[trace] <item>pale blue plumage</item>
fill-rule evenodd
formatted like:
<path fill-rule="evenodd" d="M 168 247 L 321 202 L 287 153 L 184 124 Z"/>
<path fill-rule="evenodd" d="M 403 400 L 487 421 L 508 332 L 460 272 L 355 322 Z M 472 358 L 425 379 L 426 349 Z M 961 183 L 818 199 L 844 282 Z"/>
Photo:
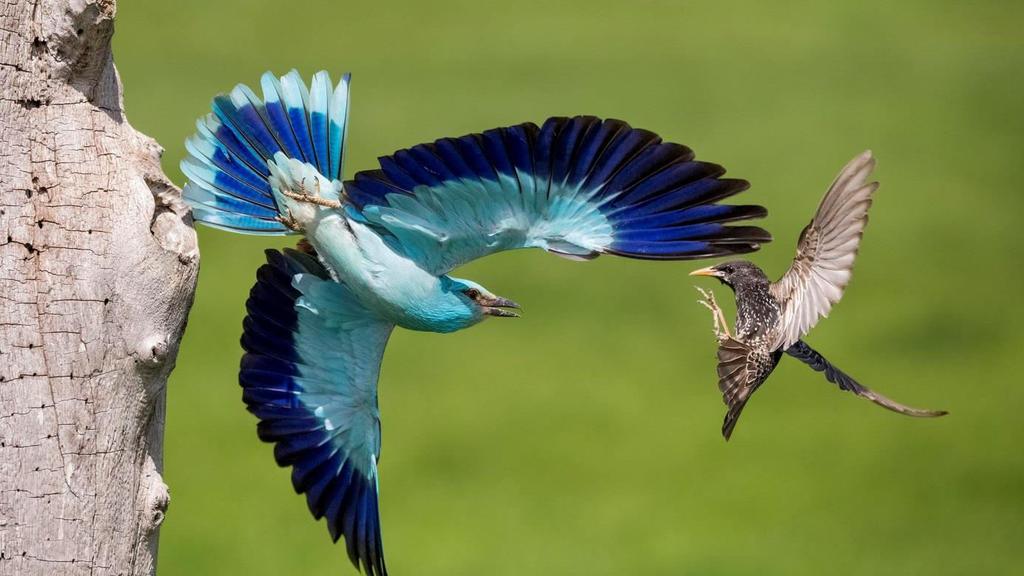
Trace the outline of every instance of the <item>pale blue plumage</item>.
<path fill-rule="evenodd" d="M 493 183 L 467 182 L 455 179 L 440 186 L 423 188 L 415 195 L 391 195 L 388 205 L 369 205 L 361 213 L 369 221 L 385 229 L 396 237 L 407 254 L 432 273 L 443 274 L 465 263 L 498 251 L 520 248 L 535 247 L 570 256 L 588 257 L 602 251 L 612 244 L 614 233 L 613 227 L 593 204 L 571 192 L 538 199 L 531 194 L 521 194 L 512 178 L 504 177 Z"/>
<path fill-rule="evenodd" d="M 281 78 L 282 92 L 289 120 L 296 139 L 303 153 L 302 159 L 307 162 L 315 163 L 315 156 L 313 150 L 308 117 L 309 103 L 309 91 L 297 71 L 293 70 Z"/>
<path fill-rule="evenodd" d="M 330 137 L 329 145 L 330 153 L 330 173 L 335 178 L 341 178 L 344 159 L 344 142 L 347 134 L 349 102 L 349 90 L 350 74 L 346 73 L 333 93 L 329 107 L 330 113 L 329 133 Z"/>
<path fill-rule="evenodd" d="M 747 187 L 746 181 L 723 178 L 722 167 L 694 160 L 691 150 L 619 121 L 584 117 L 550 119 L 540 127 L 529 123 L 419 145 L 380 159 L 380 169 L 357 173 L 352 181 L 341 183 L 349 104 L 349 76 L 333 87 L 327 72 L 316 73 L 309 88 L 294 70 L 280 79 L 268 73 L 261 78 L 262 99 L 243 85 L 213 100 L 213 113 L 199 120 L 196 134 L 188 139 L 182 169 L 190 179 L 183 192 L 197 222 L 248 234 L 304 233 L 310 246 L 304 251 L 269 252 L 247 304 L 240 381 L 247 406 L 259 419 L 260 438 L 275 443 L 275 456 L 281 466 L 292 466 L 294 489 L 305 494 L 314 517 L 324 517 L 334 540 L 344 535 L 351 560 L 371 575 L 385 575 L 377 503 L 377 461 L 381 450 L 376 388 L 383 348 L 394 325 L 420 331 L 449 332 L 472 326 L 488 316 L 511 316 L 513 304 L 473 282 L 446 275 L 468 261 L 502 250 L 536 247 L 573 259 L 589 259 L 605 253 L 645 259 L 690 259 L 754 251 L 771 237 L 760 228 L 727 224 L 765 215 L 762 207 L 718 204 Z"/>

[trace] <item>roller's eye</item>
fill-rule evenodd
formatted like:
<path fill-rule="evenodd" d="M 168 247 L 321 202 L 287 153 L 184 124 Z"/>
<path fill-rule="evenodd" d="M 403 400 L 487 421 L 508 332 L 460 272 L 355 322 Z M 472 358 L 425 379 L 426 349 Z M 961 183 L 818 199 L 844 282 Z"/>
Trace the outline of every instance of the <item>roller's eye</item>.
<path fill-rule="evenodd" d="M 466 296 L 475 301 L 480 295 L 480 291 L 474 288 L 470 288 L 464 291 L 464 293 Z"/>

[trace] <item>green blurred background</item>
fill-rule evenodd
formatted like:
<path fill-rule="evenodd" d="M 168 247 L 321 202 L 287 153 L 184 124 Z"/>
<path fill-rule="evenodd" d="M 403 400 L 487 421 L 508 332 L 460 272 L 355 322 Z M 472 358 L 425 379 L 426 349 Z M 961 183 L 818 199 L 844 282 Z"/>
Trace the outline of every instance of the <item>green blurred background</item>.
<path fill-rule="evenodd" d="M 818 375 L 788 359 L 750 406 L 729 445 L 718 434 L 724 409 L 716 387 L 709 313 L 695 303 L 693 263 L 652 263 L 609 258 L 581 265 L 536 252 L 505 253 L 474 264 L 461 273 L 525 304 L 525 317 L 446 336 L 397 331 L 387 351 L 381 384 L 385 444 L 381 468 L 383 523 L 389 569 L 398 575 L 645 574 L 743 575 L 1010 574 L 1024 561 L 1024 460 L 1021 456 L 1021 292 L 1022 133 L 1023 4 L 1019 2 L 566 2 L 293 2 L 122 0 L 114 46 L 131 123 L 166 146 L 165 169 L 179 183 L 183 141 L 213 95 L 272 70 L 354 72 L 347 173 L 375 167 L 375 157 L 422 141 L 557 115 L 585 113 L 621 118 L 681 142 L 754 184 L 744 199 L 771 207 L 765 224 L 777 237 L 755 259 L 773 275 L 785 270 L 796 238 L 835 172 L 867 146 L 877 153 L 881 183 L 853 281 L 843 302 L 808 340 L 862 382 L 909 404 L 949 409 L 952 415 L 934 422 L 904 418 L 835 390 Z M 292 243 L 202 230 L 200 288 L 168 394 L 165 475 L 173 497 L 160 545 L 160 574 L 353 574 L 342 546 L 334 546 L 255 435 L 255 419 L 244 411 L 236 381 L 243 304 L 265 247 Z"/>

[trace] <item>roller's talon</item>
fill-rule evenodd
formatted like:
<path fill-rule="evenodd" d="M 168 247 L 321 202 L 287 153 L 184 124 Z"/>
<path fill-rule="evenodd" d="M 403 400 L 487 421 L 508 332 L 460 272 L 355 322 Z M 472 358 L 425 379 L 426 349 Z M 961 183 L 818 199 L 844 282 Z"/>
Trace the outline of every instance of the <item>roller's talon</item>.
<path fill-rule="evenodd" d="M 336 209 L 342 206 L 341 202 L 304 193 L 296 193 L 289 191 L 282 191 L 282 195 L 288 198 L 298 201 L 312 204 L 328 208 Z"/>
<path fill-rule="evenodd" d="M 291 230 L 297 232 L 304 232 L 303 228 L 292 215 L 289 209 L 287 216 L 277 216 L 275 219 Z"/>

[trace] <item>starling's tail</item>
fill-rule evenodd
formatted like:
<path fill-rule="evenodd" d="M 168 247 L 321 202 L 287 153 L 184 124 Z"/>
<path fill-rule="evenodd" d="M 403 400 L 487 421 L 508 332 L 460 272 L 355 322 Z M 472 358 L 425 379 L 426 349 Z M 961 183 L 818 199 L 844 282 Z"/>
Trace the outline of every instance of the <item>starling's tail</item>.
<path fill-rule="evenodd" d="M 728 408 L 722 427 L 722 436 L 728 441 L 749 398 L 761 383 L 756 381 L 752 387 L 749 382 L 748 371 L 748 357 L 751 349 L 745 344 L 732 338 L 728 338 L 720 343 L 717 353 L 718 359 L 717 371 L 719 376 L 719 388 L 723 395 L 723 399 Z"/>
<path fill-rule="evenodd" d="M 935 417 L 945 415 L 947 411 L 920 409 L 907 406 L 890 399 L 863 386 L 833 365 L 818 352 L 799 339 L 794 345 L 787 349 L 786 353 L 800 360 L 816 371 L 824 373 L 827 380 L 838 385 L 840 389 L 851 392 L 869 400 L 880 406 L 905 415 L 917 417 Z"/>
<path fill-rule="evenodd" d="M 723 422 L 722 433 L 725 440 L 729 440 L 744 408 L 751 396 L 764 382 L 774 369 L 781 357 L 781 352 L 776 352 L 766 358 L 752 350 L 749 345 L 730 337 L 721 341 L 717 352 L 718 360 L 717 370 L 719 378 L 719 387 L 728 410 Z"/>
<path fill-rule="evenodd" d="M 726 441 L 730 440 L 734 429 L 743 410 L 749 398 L 749 393 L 745 398 L 733 405 L 730 405 L 724 418 L 721 433 Z"/>
<path fill-rule="evenodd" d="M 349 75 L 345 75 L 334 89 L 326 71 L 315 74 L 310 90 L 295 70 L 279 79 L 269 72 L 261 77 L 262 100 L 247 86 L 240 84 L 227 95 L 219 95 L 213 100 L 211 113 L 197 120 L 197 132 L 186 140 L 188 155 L 180 167 L 189 179 L 183 197 L 192 207 L 195 220 L 211 226 L 248 234 L 286 234 L 291 231 L 280 219 L 288 202 L 280 195 L 284 184 L 292 191 L 314 193 L 335 201 L 341 189 L 342 160 L 347 122 Z"/>

